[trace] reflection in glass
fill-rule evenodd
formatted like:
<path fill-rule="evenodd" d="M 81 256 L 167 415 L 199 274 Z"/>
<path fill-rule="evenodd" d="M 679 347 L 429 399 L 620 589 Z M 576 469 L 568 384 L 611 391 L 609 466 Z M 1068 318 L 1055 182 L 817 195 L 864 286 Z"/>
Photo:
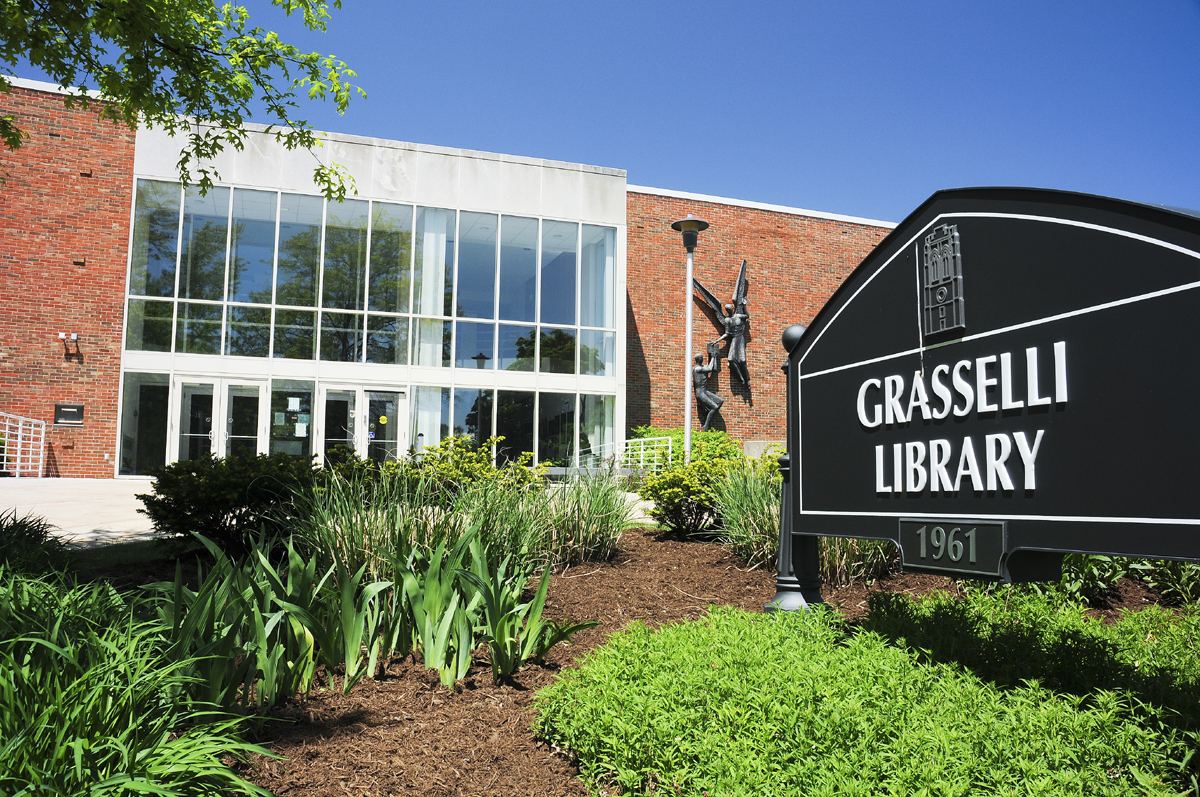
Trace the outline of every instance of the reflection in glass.
<path fill-rule="evenodd" d="M 414 263 L 414 312 L 425 315 L 452 315 L 453 272 L 455 239 L 455 211 L 446 209 L 418 208 L 416 218 L 415 254 Z"/>
<path fill-rule="evenodd" d="M 499 319 L 518 321 L 534 321 L 536 297 L 536 254 L 538 231 L 538 220 L 531 218 L 503 216 L 502 223 L 500 265 Z"/>
<path fill-rule="evenodd" d="M 385 312 L 407 313 L 409 309 L 412 247 L 412 206 L 374 203 L 371 226 L 370 259 L 369 309 Z"/>
<path fill-rule="evenodd" d="M 233 225 L 231 239 L 228 299 L 234 301 L 267 304 L 271 303 L 275 245 L 277 194 L 273 192 L 234 189 L 233 194 Z"/>
<path fill-rule="evenodd" d="M 543 221 L 542 227 L 541 272 L 541 311 L 540 320 L 544 323 L 574 325 L 576 321 L 575 305 L 576 301 L 576 253 L 578 225 L 573 223 L 550 221 Z"/>
<path fill-rule="evenodd" d="M 371 315 L 368 318 L 366 354 L 366 361 L 370 363 L 382 363 L 400 365 L 408 365 L 409 319 L 406 317 Z"/>
<path fill-rule="evenodd" d="M 592 330 L 580 330 L 580 373 L 586 375 L 607 376 L 615 374 L 615 333 Z"/>
<path fill-rule="evenodd" d="M 492 435 L 493 391 L 463 388 L 456 388 L 454 392 L 454 435 L 472 439 L 477 446 L 482 444 Z"/>
<path fill-rule="evenodd" d="M 414 327 L 413 364 L 418 366 L 441 367 L 450 367 L 451 358 L 452 322 L 435 319 L 414 319 Z"/>
<path fill-rule="evenodd" d="M 534 430 L 534 393 L 530 391 L 511 391 L 499 390 L 497 394 L 496 435 L 506 438 L 497 445 L 496 457 L 498 465 L 517 460 L 523 452 L 533 452 Z"/>
<path fill-rule="evenodd" d="M 469 317 L 490 319 L 494 317 L 496 270 L 497 215 L 474 213 L 464 211 L 461 215 L 460 245 L 458 271 L 457 315 Z"/>
<path fill-rule="evenodd" d="M 168 406 L 169 378 L 167 374 L 151 374 L 125 372 L 124 377 L 121 414 L 119 475 L 145 475 L 165 465 L 168 428 Z"/>
<path fill-rule="evenodd" d="M 275 315 L 273 357 L 279 358 L 311 360 L 315 358 L 315 312 L 277 309 Z"/>
<path fill-rule="evenodd" d="M 328 207 L 324 246 L 323 307 L 354 310 L 362 310 L 366 272 L 367 242 L 368 202 L 360 200 L 348 200 L 340 203 L 331 202 Z"/>
<path fill-rule="evenodd" d="M 537 445 L 538 449 L 538 462 L 549 467 L 570 467 L 574 465 L 575 436 L 575 394 L 540 392 L 539 399 Z"/>
<path fill-rule="evenodd" d="M 347 461 L 355 455 L 355 407 L 357 392 L 352 390 L 329 390 L 325 392 L 324 413 L 324 444 L 323 448 L 324 460 L 327 466 Z"/>
<path fill-rule="evenodd" d="M 213 454 L 213 432 L 214 386 L 210 383 L 183 383 L 181 387 L 178 458 L 180 461 L 201 459 Z"/>
<path fill-rule="evenodd" d="M 614 314 L 615 280 L 615 228 L 584 225 L 582 237 L 580 305 L 581 325 L 611 328 L 615 327 Z"/>
<path fill-rule="evenodd" d="M 134 299 L 130 299 L 126 332 L 125 350 L 158 351 L 166 352 L 171 351 L 173 303 Z"/>
<path fill-rule="evenodd" d="M 309 307 L 316 306 L 323 200 L 320 196 L 282 194 L 280 202 L 279 253 L 275 298 L 275 304 Z"/>
<path fill-rule="evenodd" d="M 587 467 L 599 467 L 606 458 L 613 457 L 615 397 L 610 395 L 580 395 L 580 465 Z"/>
<path fill-rule="evenodd" d="M 495 324 L 468 323 L 459 321 L 457 325 L 455 348 L 455 366 L 462 368 L 472 368 L 484 370 L 493 369 L 495 365 L 494 342 Z"/>
<path fill-rule="evenodd" d="M 320 348 L 320 359 L 329 361 L 350 362 L 360 362 L 362 357 L 363 314 L 351 313 L 332 313 L 327 311 L 322 313 Z"/>
<path fill-rule="evenodd" d="M 450 387 L 413 386 L 412 390 L 413 404 L 411 415 L 411 445 L 416 452 L 420 453 L 422 448 L 436 446 L 448 435 L 450 420 Z"/>
<path fill-rule="evenodd" d="M 311 443 L 313 383 L 307 381 L 273 380 L 271 386 L 271 415 L 270 454 L 282 453 L 305 458 L 312 456 Z"/>
<path fill-rule="evenodd" d="M 367 458 L 376 462 L 396 460 L 400 456 L 398 436 L 400 426 L 404 419 L 400 417 L 400 394 L 393 392 L 378 392 L 372 391 L 367 393 L 368 407 L 367 428 L 368 432 Z"/>
<path fill-rule="evenodd" d="M 228 406 L 226 410 L 226 457 L 255 457 L 258 453 L 259 399 L 259 388 L 251 385 L 229 385 L 228 390 Z"/>
<path fill-rule="evenodd" d="M 571 374 L 575 373 L 576 339 L 574 330 L 554 328 L 542 328 L 540 344 L 540 363 L 539 370 L 546 373 L 558 373 Z"/>
<path fill-rule="evenodd" d="M 225 355 L 253 357 L 267 357 L 269 353 L 270 335 L 270 309 L 230 305 L 228 309 L 225 348 Z"/>
<path fill-rule="evenodd" d="M 219 354 L 221 349 L 222 305 L 216 305 L 180 302 L 178 308 L 178 320 L 176 329 L 175 352 L 180 353 L 205 354 Z"/>
<path fill-rule="evenodd" d="M 198 186 L 188 186 L 185 195 L 180 264 L 179 297 L 189 299 L 222 300 L 224 287 L 229 204 L 231 192 L 229 188 L 216 187 L 209 189 L 207 196 L 201 196 Z"/>
<path fill-rule="evenodd" d="M 132 242 L 132 251 L 129 293 L 134 295 L 167 297 L 174 296 L 177 245 L 179 232 L 181 185 L 177 183 L 138 179 Z"/>
<path fill-rule="evenodd" d="M 497 362 L 496 367 L 501 370 L 520 371 L 533 371 L 536 345 L 535 328 L 531 326 L 499 325 L 499 332 Z"/>

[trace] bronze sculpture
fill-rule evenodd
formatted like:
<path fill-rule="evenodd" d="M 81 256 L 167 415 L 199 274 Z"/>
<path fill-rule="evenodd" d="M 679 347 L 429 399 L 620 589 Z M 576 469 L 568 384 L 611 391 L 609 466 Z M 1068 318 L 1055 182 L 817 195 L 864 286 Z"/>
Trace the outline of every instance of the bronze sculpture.
<path fill-rule="evenodd" d="M 743 260 L 731 304 L 722 305 L 717 298 L 695 279 L 693 279 L 694 286 L 716 313 L 718 322 L 724 327 L 724 334 L 713 343 L 718 344 L 725 339 L 729 341 L 725 355 L 729 362 L 730 369 L 744 385 L 749 386 L 750 381 L 746 358 L 746 336 L 749 330 L 747 263 Z"/>
<path fill-rule="evenodd" d="M 709 431 L 714 417 L 724 403 L 724 399 L 708 389 L 708 375 L 718 373 L 720 360 L 717 341 L 707 345 L 707 349 L 709 360 L 708 364 L 703 363 L 703 355 L 698 354 L 694 355 L 695 365 L 692 370 L 693 386 L 696 399 L 699 405 L 707 410 L 701 431 Z"/>

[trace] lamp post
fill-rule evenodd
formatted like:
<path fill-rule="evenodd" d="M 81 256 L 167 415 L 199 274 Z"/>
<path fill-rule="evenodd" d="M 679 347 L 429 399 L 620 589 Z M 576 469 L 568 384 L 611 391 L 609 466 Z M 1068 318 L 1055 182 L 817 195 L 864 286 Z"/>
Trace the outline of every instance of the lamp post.
<path fill-rule="evenodd" d="M 686 262 L 685 305 L 686 330 L 685 341 L 684 459 L 685 464 L 690 462 L 691 443 L 693 374 L 693 322 L 692 299 L 694 290 L 693 265 L 693 253 L 698 241 L 698 233 L 709 228 L 710 224 L 689 214 L 685 218 L 672 223 L 672 229 L 682 233 L 683 243 L 687 252 Z"/>
<path fill-rule="evenodd" d="M 481 351 L 480 353 L 470 358 L 475 361 L 477 365 L 477 369 L 485 369 L 487 361 L 492 358 Z"/>

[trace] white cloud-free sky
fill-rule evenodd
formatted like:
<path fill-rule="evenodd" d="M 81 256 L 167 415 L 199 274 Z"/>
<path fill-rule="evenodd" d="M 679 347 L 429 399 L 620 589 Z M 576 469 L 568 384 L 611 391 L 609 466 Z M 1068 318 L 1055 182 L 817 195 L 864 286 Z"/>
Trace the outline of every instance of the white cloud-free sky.
<path fill-rule="evenodd" d="M 977 185 L 1027 185 L 1102 194 L 1143 202 L 1200 208 L 1200 4 L 1192 0 L 1009 2 L 760 1 L 742 2 L 611 0 L 605 3 L 475 2 L 419 3 L 347 0 L 323 36 L 281 29 L 305 48 L 338 55 L 356 69 L 369 99 L 357 99 L 343 118 L 328 105 L 304 104 L 303 113 L 320 129 L 417 142 L 626 168 L 631 183 L 898 221 L 937 189 Z M 263 24 L 277 24 L 275 15 L 263 14 Z"/>

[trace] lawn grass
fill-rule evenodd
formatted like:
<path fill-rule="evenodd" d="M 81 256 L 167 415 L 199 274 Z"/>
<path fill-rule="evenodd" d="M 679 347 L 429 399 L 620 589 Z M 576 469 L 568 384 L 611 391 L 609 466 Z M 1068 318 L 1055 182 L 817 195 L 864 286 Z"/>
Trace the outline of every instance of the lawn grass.
<path fill-rule="evenodd" d="M 1194 793 L 1195 708 L 1200 694 L 1196 648 L 1200 614 L 1142 613 L 1108 628 L 1084 618 L 1077 607 L 1059 605 L 1038 596 L 975 596 L 953 615 L 948 598 L 934 598 L 901 612 L 896 601 L 874 612 L 864 628 L 849 626 L 831 612 L 761 615 L 720 607 L 702 620 L 649 629 L 638 624 L 618 634 L 538 696 L 540 735 L 575 753 L 588 786 L 627 794 L 980 795 L 1125 795 Z"/>

